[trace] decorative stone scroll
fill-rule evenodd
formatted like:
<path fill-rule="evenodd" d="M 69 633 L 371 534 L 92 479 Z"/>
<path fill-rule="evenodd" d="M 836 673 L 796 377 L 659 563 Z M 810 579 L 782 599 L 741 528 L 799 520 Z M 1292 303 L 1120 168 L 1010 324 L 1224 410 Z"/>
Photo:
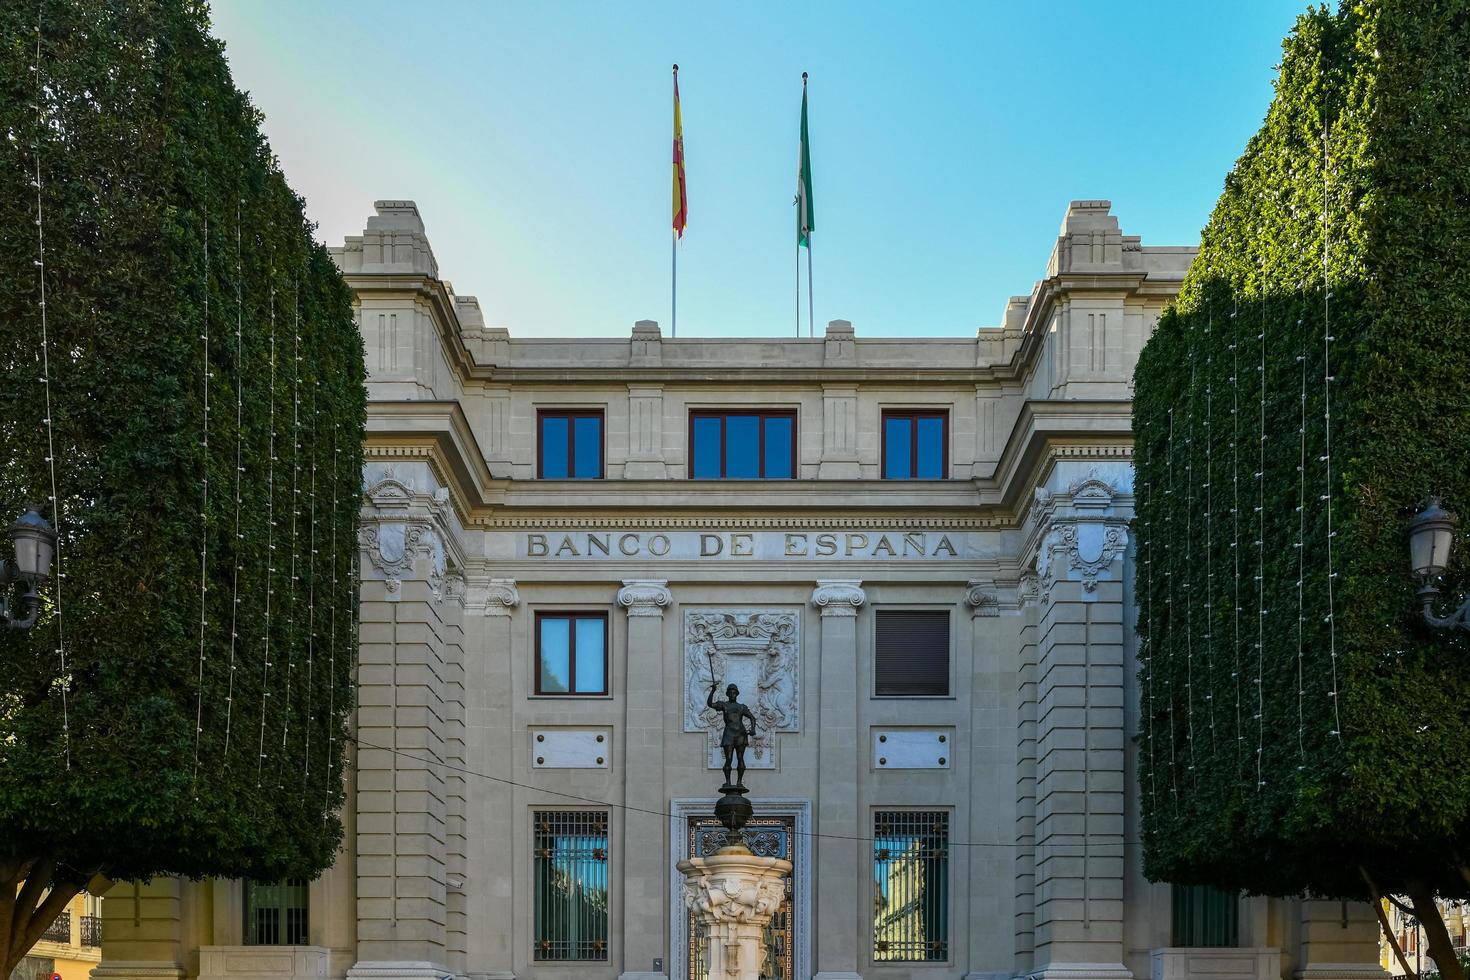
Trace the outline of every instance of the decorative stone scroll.
<path fill-rule="evenodd" d="M 667 589 L 665 580 L 625 580 L 617 595 L 617 603 L 626 608 L 629 616 L 662 616 L 665 608 L 672 604 L 672 593 Z"/>
<path fill-rule="evenodd" d="M 859 580 L 819 580 L 811 596 L 811 603 L 818 608 L 823 616 L 856 616 L 856 610 L 866 602 L 866 597 Z"/>
<path fill-rule="evenodd" d="M 735 682 L 756 718 L 757 733 L 747 752 L 747 766 L 756 769 L 774 768 L 777 762 L 775 733 L 800 731 L 800 613 L 794 609 L 687 609 L 684 616 L 684 731 L 706 733 L 709 768 L 719 768 L 723 760 L 719 745 L 721 717 L 705 705 L 712 680 L 719 680 L 722 695 L 724 686 Z"/>
<path fill-rule="evenodd" d="M 509 616 L 512 609 L 520 603 L 517 585 L 514 579 L 502 578 L 492 578 L 487 580 L 471 581 L 467 587 L 466 608 L 473 610 L 480 610 L 484 616 Z"/>
<path fill-rule="evenodd" d="M 999 600 L 995 590 L 995 582 L 987 580 L 971 580 L 967 585 L 965 601 L 972 609 L 972 615 L 978 617 L 995 617 L 1000 615 Z"/>

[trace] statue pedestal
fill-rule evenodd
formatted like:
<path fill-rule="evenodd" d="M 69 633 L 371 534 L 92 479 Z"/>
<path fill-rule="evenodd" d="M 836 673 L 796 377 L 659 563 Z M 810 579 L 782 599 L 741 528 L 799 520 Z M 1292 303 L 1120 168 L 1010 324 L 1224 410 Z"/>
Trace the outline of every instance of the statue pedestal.
<path fill-rule="evenodd" d="M 725 847 L 707 857 L 682 860 L 677 866 L 685 878 L 684 889 L 685 904 L 708 930 L 709 980 L 759 980 L 761 963 L 764 954 L 763 931 L 780 907 L 785 897 L 785 879 L 792 869 L 791 862 L 779 858 L 754 856 L 742 843 Z"/>

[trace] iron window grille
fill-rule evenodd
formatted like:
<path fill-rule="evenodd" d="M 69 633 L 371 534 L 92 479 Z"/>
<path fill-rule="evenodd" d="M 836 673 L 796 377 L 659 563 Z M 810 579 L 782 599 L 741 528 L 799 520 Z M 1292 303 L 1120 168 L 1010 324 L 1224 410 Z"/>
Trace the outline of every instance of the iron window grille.
<path fill-rule="evenodd" d="M 882 479 L 943 479 L 949 476 L 949 412 L 944 410 L 885 410 L 882 414 Z"/>
<path fill-rule="evenodd" d="M 748 410 L 744 411 L 692 411 L 689 418 L 689 476 L 694 479 L 794 479 L 797 471 L 797 435 L 796 412 L 789 410 Z"/>
<path fill-rule="evenodd" d="M 880 697 L 941 697 L 950 695 L 950 610 L 908 610 L 878 609 L 875 614 L 875 646 L 874 695 Z"/>
<path fill-rule="evenodd" d="M 306 879 L 289 879 L 273 883 L 245 881 L 245 914 L 244 937 L 246 945 L 270 946 L 275 945 L 306 945 L 309 941 L 309 887 Z"/>
<path fill-rule="evenodd" d="M 602 410 L 538 410 L 537 417 L 537 476 L 541 479 L 601 479 L 605 477 L 604 416 Z"/>
<path fill-rule="evenodd" d="M 609 928 L 609 852 L 608 815 L 606 811 L 541 810 L 533 812 L 534 900 L 533 959 L 537 961 L 607 961 Z"/>
<path fill-rule="evenodd" d="M 540 695 L 597 696 L 609 694 L 608 674 L 609 670 L 607 613 L 600 612 L 538 612 L 535 617 L 535 694 Z"/>
<path fill-rule="evenodd" d="M 873 958 L 875 962 L 935 962 L 949 959 L 949 815 L 947 811 L 899 811 L 874 812 L 874 843 Z"/>

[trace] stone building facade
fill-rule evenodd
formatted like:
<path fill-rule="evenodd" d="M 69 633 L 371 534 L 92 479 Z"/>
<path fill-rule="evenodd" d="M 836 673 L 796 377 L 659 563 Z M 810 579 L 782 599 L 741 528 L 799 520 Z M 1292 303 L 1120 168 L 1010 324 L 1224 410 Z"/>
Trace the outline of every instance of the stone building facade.
<path fill-rule="evenodd" d="M 359 705 L 346 846 L 335 867 L 287 901 L 242 882 L 162 882 L 118 888 L 108 902 L 107 954 L 97 980 L 348 978 L 355 980 L 701 978 L 701 941 L 686 919 L 675 862 L 713 841 L 707 818 L 722 777 L 709 687 L 736 682 L 757 723 L 747 758 L 759 846 L 794 861 L 787 905 L 768 939 L 768 974 L 787 980 L 899 977 L 1208 980 L 1371 980 L 1380 976 L 1372 911 L 1336 903 L 1200 897 L 1142 880 L 1131 738 L 1137 719 L 1130 577 L 1132 364 L 1195 253 L 1124 235 L 1106 200 L 1072 202 L 1041 280 L 971 339 L 874 339 L 837 320 L 817 339 L 671 339 L 643 320 L 623 339 L 523 339 L 485 323 L 479 304 L 442 279 L 415 204 L 387 200 L 336 256 L 357 297 L 371 396 L 362 528 Z"/>

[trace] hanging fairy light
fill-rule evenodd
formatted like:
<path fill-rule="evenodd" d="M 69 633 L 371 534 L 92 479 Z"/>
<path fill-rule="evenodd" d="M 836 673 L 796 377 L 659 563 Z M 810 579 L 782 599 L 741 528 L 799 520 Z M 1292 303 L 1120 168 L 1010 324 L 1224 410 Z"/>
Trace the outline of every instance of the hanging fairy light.
<path fill-rule="evenodd" d="M 209 260 L 209 221 L 206 213 L 203 219 L 203 306 L 200 340 L 202 349 L 202 467 L 200 516 L 199 631 L 199 642 L 193 772 L 190 782 L 197 802 L 197 782 L 200 763 L 200 747 L 203 731 L 204 678 L 206 655 L 208 568 L 208 524 L 210 452 L 209 445 L 209 382 L 210 378 L 209 317 L 210 271 Z"/>
<path fill-rule="evenodd" d="M 1333 715 L 1333 727 L 1328 733 L 1341 741 L 1342 727 L 1340 717 L 1335 620 L 1335 580 L 1337 576 L 1333 558 L 1333 540 L 1337 534 L 1333 527 L 1333 488 L 1331 446 L 1331 385 L 1334 379 L 1331 373 L 1331 346 L 1335 338 L 1331 333 L 1330 232 L 1329 203 L 1330 175 L 1329 135 L 1324 124 L 1322 137 L 1323 185 L 1322 226 L 1323 230 L 1322 275 L 1324 324 L 1323 329 L 1323 384 L 1324 449 L 1319 461 L 1323 464 L 1324 492 L 1321 498 L 1325 503 L 1326 533 L 1326 588 L 1328 609 L 1326 619 L 1328 628 L 1331 686 L 1329 694 Z"/>
<path fill-rule="evenodd" d="M 264 623 L 262 633 L 263 664 L 262 669 L 262 689 L 257 766 L 257 788 L 262 787 L 263 763 L 268 756 L 265 749 L 267 706 L 271 696 L 269 679 L 271 665 L 271 624 L 274 589 L 275 557 L 276 546 L 274 536 L 276 524 L 274 508 L 275 497 L 276 429 L 275 395 L 277 362 L 276 353 L 276 308 L 275 271 L 272 246 L 269 267 L 270 284 L 269 295 L 269 426 L 267 500 L 267 551 L 265 559 L 265 574 Z"/>
<path fill-rule="evenodd" d="M 40 327 L 41 381 L 44 409 L 43 423 L 46 433 L 46 462 L 49 479 L 49 500 L 53 509 L 55 535 L 52 540 L 55 574 L 53 618 L 57 637 L 56 653 L 59 663 L 60 693 L 63 717 L 62 742 L 65 770 L 70 771 L 71 753 L 69 714 L 70 675 L 68 667 L 63 608 L 64 578 L 62 538 L 64 511 L 57 487 L 50 359 L 50 338 L 47 301 L 44 189 L 41 156 L 42 138 L 48 130 L 44 81 L 42 75 L 42 30 L 41 13 L 38 7 L 35 31 L 34 61 L 31 67 L 35 82 L 37 134 L 33 145 L 36 237 L 37 246 L 38 308 Z"/>

